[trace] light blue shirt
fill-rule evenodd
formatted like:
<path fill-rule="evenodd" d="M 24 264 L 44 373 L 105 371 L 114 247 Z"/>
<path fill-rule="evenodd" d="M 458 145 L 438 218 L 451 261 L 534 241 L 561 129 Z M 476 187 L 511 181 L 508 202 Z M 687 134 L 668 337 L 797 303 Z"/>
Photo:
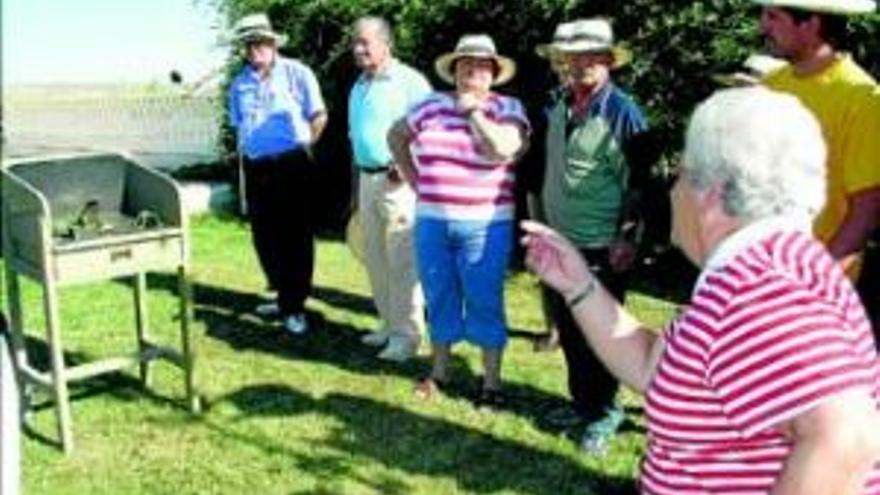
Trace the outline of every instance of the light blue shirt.
<path fill-rule="evenodd" d="M 310 145 L 312 141 L 310 122 L 319 114 L 325 112 L 325 106 L 317 80 L 311 69 L 299 61 L 278 56 L 267 78 L 261 79 L 257 71 L 248 64 L 236 77 L 229 88 L 229 110 L 231 125 L 237 129 L 238 150 L 251 159 L 256 159 L 298 149 Z"/>
<path fill-rule="evenodd" d="M 430 85 L 423 75 L 414 69 L 392 58 L 388 67 L 382 72 L 370 77 L 366 74 L 362 74 L 351 89 L 348 106 L 349 124 L 349 135 L 352 145 L 355 164 L 358 168 L 367 170 L 386 167 L 392 158 L 387 142 L 387 134 L 393 123 L 405 115 L 414 106 L 432 92 Z"/>

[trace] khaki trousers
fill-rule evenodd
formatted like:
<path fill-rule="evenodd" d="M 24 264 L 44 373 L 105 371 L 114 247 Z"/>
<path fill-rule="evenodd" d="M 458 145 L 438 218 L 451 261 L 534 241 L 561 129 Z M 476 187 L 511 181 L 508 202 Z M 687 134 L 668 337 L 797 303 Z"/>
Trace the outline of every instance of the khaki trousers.
<path fill-rule="evenodd" d="M 415 264 L 413 245 L 413 228 L 416 198 L 414 191 L 405 182 L 391 184 L 384 173 L 361 173 L 359 179 L 358 201 L 360 210 L 364 242 L 364 261 L 375 302 L 384 330 L 389 331 L 392 339 L 405 338 L 417 346 L 424 331 L 424 302 Z"/>

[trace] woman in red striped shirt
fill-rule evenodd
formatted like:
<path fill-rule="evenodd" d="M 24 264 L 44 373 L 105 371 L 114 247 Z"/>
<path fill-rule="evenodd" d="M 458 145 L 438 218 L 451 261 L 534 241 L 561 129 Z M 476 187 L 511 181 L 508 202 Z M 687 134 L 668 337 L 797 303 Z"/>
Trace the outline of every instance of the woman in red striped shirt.
<path fill-rule="evenodd" d="M 514 61 L 497 54 L 493 40 L 488 35 L 465 35 L 459 41 L 454 51 L 440 56 L 434 64 L 440 78 L 456 87 L 454 92 L 435 92 L 410 111 L 389 133 L 389 146 L 403 175 L 417 192 L 415 247 L 419 275 L 425 295 L 433 353 L 432 374 L 417 385 L 416 394 L 426 398 L 433 396 L 447 379 L 452 344 L 465 339 L 480 347 L 483 353 L 484 374 L 477 397 L 479 403 L 491 406 L 500 401 L 500 369 L 507 333 L 503 304 L 503 280 L 513 245 L 515 163 L 527 146 L 530 126 L 521 104 L 517 99 L 497 93 L 491 89 L 510 80 L 516 71 Z"/>
<path fill-rule="evenodd" d="M 590 343 L 608 368 L 630 387 L 645 394 L 649 441 L 640 479 L 643 494 L 731 493 L 816 494 L 880 494 L 880 364 L 863 307 L 841 269 L 810 233 L 810 224 L 825 198 L 825 146 L 817 121 L 794 97 L 757 87 L 721 91 L 698 107 L 688 129 L 683 159 L 673 194 L 673 241 L 702 271 L 688 307 L 661 334 L 647 329 L 599 286 L 567 240 L 542 225 L 526 223 L 527 263 L 542 279 L 564 295 Z"/>

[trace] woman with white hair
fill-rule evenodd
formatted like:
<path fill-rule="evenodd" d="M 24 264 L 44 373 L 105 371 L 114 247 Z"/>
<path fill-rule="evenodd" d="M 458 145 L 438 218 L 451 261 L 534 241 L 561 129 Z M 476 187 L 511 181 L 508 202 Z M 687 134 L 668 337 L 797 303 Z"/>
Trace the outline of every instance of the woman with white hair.
<path fill-rule="evenodd" d="M 673 241 L 702 270 L 688 307 L 660 333 L 649 330 L 622 307 L 596 281 L 568 241 L 542 225 L 526 223 L 527 263 L 543 280 L 563 295 L 589 342 L 610 371 L 647 398 L 648 444 L 641 475 L 642 493 L 665 493 L 880 494 L 880 365 L 863 307 L 839 266 L 810 232 L 810 222 L 823 205 L 825 148 L 817 122 L 794 98 L 759 87 L 720 91 L 696 109 L 687 133 L 684 155 L 673 192 Z"/>

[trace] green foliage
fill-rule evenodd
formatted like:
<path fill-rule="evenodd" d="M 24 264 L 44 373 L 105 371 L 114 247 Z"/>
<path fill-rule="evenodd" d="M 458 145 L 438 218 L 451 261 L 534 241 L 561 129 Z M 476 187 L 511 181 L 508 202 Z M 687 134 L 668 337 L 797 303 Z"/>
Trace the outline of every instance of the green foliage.
<path fill-rule="evenodd" d="M 682 141 L 684 123 L 695 104 L 717 88 L 710 76 L 737 69 L 750 52 L 760 49 L 760 38 L 756 30 L 760 10 L 748 0 L 521 0 L 216 0 L 231 20 L 251 11 L 267 11 L 278 28 L 290 36 L 290 43 L 282 51 L 305 61 L 316 70 L 330 109 L 330 125 L 318 151 L 324 167 L 330 167 L 326 178 L 337 186 L 324 189 L 339 191 L 350 162 L 346 131 L 346 96 L 357 74 L 349 52 L 348 28 L 353 20 L 365 13 L 389 18 L 395 28 L 397 56 L 427 74 L 439 89 L 444 85 L 435 77 L 432 65 L 438 54 L 451 50 L 460 34 L 485 31 L 493 36 L 501 52 L 516 59 L 519 69 L 516 79 L 502 90 L 522 99 L 534 123 L 538 124 L 547 91 L 555 82 L 546 62 L 535 55 L 534 46 L 548 41 L 558 21 L 597 15 L 612 17 L 617 37 L 630 46 L 635 56 L 632 64 L 615 74 L 619 84 L 630 90 L 646 111 L 662 145 L 664 164 L 673 163 Z M 852 51 L 856 59 L 874 73 L 880 72 L 880 46 L 877 16 L 851 20 L 843 45 Z M 531 153 L 522 167 L 532 168 L 530 161 L 541 161 L 540 153 Z"/>

